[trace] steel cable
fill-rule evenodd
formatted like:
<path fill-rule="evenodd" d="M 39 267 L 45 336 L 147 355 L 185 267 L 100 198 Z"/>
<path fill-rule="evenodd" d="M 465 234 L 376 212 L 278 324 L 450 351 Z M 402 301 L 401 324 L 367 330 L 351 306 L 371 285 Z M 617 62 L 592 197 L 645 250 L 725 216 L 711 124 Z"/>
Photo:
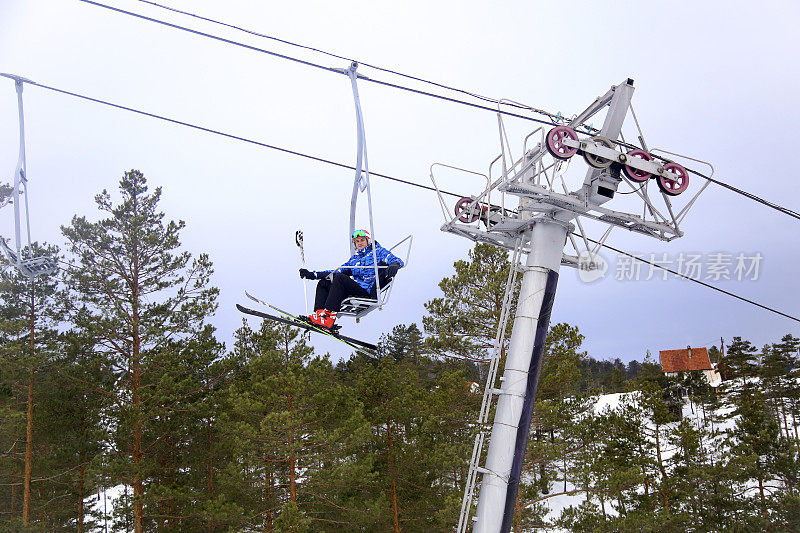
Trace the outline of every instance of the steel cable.
<path fill-rule="evenodd" d="M 474 97 L 481 100 L 497 104 L 507 105 L 547 116 L 550 120 L 539 119 L 433 93 L 359 75 L 360 79 L 377 84 L 442 100 L 546 125 L 554 125 L 564 118 L 558 115 L 519 103 L 491 98 L 472 92 L 365 63 L 359 63 L 371 68 Z M 91 0 L 78 0 L 82 2 L 176 29 L 273 56 L 334 73 L 343 73 L 342 69 L 326 66 L 221 37 L 157 19 Z M 354 60 L 322 50 L 264 34 L 160 4 L 150 0 L 138 0 L 140 2 L 216 24 L 224 26 L 253 35 L 323 54 L 339 59 L 350 61 Z M 718 180 L 685 166 L 688 172 L 770 208 L 794 218 L 800 220 L 800 213 Z M 625 142 L 611 141 L 618 145 L 633 149 L 638 147 Z M 593 135 L 592 131 L 579 131 L 584 134 Z"/>
<path fill-rule="evenodd" d="M 355 171 L 356 167 L 343 163 L 270 144 L 183 121 L 111 102 L 27 80 L 26 83 L 47 90 L 141 115 L 227 138 L 251 144 L 334 166 Z M 607 244 L 601 246 L 625 255 L 647 264 L 661 269 L 693 282 L 790 319 L 800 323 L 800 318 L 795 317 L 725 290 L 687 276 L 670 269 L 615 248 Z M 389 180 L 430 191 L 436 192 L 436 188 L 418 183 L 371 171 L 371 176 L 377 176 Z M 468 196 L 440 189 L 440 193 L 459 198 Z M 591 242 L 599 244 L 596 240 L 586 238 Z"/>

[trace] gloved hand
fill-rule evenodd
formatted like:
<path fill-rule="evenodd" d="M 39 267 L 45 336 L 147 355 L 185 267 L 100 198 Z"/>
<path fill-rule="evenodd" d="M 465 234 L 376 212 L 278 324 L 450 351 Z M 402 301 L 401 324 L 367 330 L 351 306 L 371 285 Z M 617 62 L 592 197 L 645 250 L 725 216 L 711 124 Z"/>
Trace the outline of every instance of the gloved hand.
<path fill-rule="evenodd" d="M 391 279 L 396 275 L 400 268 L 400 264 L 398 263 L 391 263 L 386 269 L 386 277 L 387 279 Z"/>
<path fill-rule="evenodd" d="M 302 269 L 299 269 L 299 274 L 301 278 L 305 279 L 309 279 L 311 280 L 316 279 L 316 275 L 312 272 L 304 268 L 300 268 Z"/>

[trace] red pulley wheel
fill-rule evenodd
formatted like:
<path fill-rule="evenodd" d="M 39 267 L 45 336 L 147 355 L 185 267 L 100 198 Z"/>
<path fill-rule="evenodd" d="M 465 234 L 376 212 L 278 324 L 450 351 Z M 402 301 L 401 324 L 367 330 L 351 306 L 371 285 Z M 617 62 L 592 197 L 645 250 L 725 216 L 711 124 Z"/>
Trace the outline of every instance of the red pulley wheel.
<path fill-rule="evenodd" d="M 563 141 L 568 138 L 575 141 L 579 140 L 577 134 L 573 129 L 566 126 L 557 126 L 548 132 L 546 140 L 546 146 L 549 152 L 554 158 L 567 160 L 578 152 L 578 147 L 573 148 L 564 144 Z"/>
<path fill-rule="evenodd" d="M 625 165 L 623 168 L 625 175 L 633 181 L 640 182 L 645 182 L 651 177 L 651 173 Z M 640 149 L 634 149 L 626 155 L 628 159 L 635 157 L 647 161 L 652 161 L 653 159 L 652 155 L 645 151 Z"/>
<path fill-rule="evenodd" d="M 684 167 L 676 163 L 668 163 L 664 165 L 664 170 L 669 171 L 677 175 L 677 180 L 673 181 L 661 176 L 657 177 L 657 182 L 660 189 L 666 194 L 670 196 L 676 196 L 684 191 L 688 188 L 689 180 L 688 173 Z"/>
<path fill-rule="evenodd" d="M 480 206 L 476 204 L 470 207 L 475 201 L 471 198 L 465 197 L 457 201 L 455 208 L 455 215 L 458 215 L 458 219 L 462 222 L 467 223 L 475 222 L 480 217 Z"/>

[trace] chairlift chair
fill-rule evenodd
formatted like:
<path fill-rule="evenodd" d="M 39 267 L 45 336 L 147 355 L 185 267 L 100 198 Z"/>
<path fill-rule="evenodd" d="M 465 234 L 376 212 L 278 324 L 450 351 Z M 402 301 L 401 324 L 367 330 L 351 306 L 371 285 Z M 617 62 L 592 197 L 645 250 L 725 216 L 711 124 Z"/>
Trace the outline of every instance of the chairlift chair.
<path fill-rule="evenodd" d="M 52 258 L 44 256 L 37 256 L 28 258 L 24 258 L 19 254 L 9 247 L 4 238 L 0 236 L 0 244 L 9 260 L 19 271 L 25 278 L 32 278 L 40 276 L 48 276 L 56 272 L 57 266 Z"/>
<path fill-rule="evenodd" d="M 357 323 L 363 317 L 375 309 L 379 309 L 388 303 L 392 288 L 394 284 L 394 278 L 380 288 L 377 298 L 365 298 L 349 297 L 342 301 L 340 310 L 337 316 L 350 316 L 354 317 Z M 414 236 L 409 235 L 388 249 L 392 251 L 408 240 L 408 249 L 403 263 L 407 267 Z"/>
<path fill-rule="evenodd" d="M 365 192 L 368 200 L 369 228 L 370 235 L 375 236 L 373 220 L 371 194 L 365 132 L 363 117 L 357 85 L 358 75 L 356 71 L 358 64 L 354 61 L 349 68 L 341 71 L 349 77 L 353 94 L 356 114 L 357 148 L 357 156 L 353 189 L 350 208 L 350 234 L 355 230 L 356 209 L 359 193 Z M 376 308 L 382 308 L 388 301 L 394 281 L 390 279 L 385 286 L 380 286 L 376 298 L 362 298 L 350 297 L 343 300 L 338 316 L 353 316 L 356 322 Z M 393 246 L 388 250 L 392 251 L 403 243 L 408 241 L 408 248 L 404 262 L 407 267 L 413 238 L 411 234 Z M 350 244 L 350 254 L 356 252 L 351 239 Z M 375 283 L 380 283 L 377 275 Z"/>
<path fill-rule="evenodd" d="M 22 235 L 23 222 L 21 212 L 24 205 L 24 226 L 28 244 L 28 254 L 32 254 L 30 222 L 30 212 L 28 204 L 28 191 L 25 152 L 24 118 L 22 94 L 24 82 L 31 80 L 8 74 L 0 73 L 0 76 L 14 80 L 18 104 L 19 128 L 20 135 L 18 160 L 14 173 L 13 187 L 0 185 L 0 208 L 8 204 L 13 204 L 14 208 L 15 228 L 15 240 L 16 250 L 12 249 L 1 235 L 0 240 L 3 250 L 11 262 L 24 277 L 31 278 L 50 275 L 55 272 L 57 265 L 53 258 L 45 256 L 27 257 L 23 254 Z"/>

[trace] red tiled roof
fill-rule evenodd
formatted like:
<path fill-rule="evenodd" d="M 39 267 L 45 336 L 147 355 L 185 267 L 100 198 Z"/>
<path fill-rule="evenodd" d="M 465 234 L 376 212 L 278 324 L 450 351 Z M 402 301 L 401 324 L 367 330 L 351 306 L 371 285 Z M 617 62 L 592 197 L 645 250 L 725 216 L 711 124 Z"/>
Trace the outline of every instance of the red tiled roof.
<path fill-rule="evenodd" d="M 690 348 L 685 349 L 660 351 L 660 356 L 662 368 L 665 373 L 684 371 L 711 370 L 712 368 L 706 348 Z"/>

